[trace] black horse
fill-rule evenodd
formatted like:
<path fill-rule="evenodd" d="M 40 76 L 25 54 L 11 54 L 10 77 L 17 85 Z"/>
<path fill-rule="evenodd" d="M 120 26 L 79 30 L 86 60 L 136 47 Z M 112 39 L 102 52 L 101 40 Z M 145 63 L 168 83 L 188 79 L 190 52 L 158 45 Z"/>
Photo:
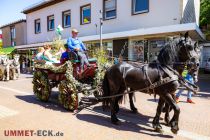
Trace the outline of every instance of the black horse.
<path fill-rule="evenodd" d="M 171 81 L 169 82 L 154 88 L 149 91 L 160 96 L 156 115 L 153 121 L 153 125 L 156 130 L 161 128 L 159 121 L 160 116 L 163 106 L 165 102 L 169 104 L 174 110 L 174 115 L 170 122 L 171 126 L 172 133 L 176 133 L 179 129 L 178 125 L 180 110 L 172 96 L 172 94 L 176 91 L 179 86 L 179 83 L 177 77 L 169 68 L 173 67 L 174 62 L 184 63 L 188 61 L 196 55 L 196 53 L 192 44 L 189 39 L 185 35 L 185 38 L 178 38 L 163 47 L 158 56 L 158 63 L 151 63 L 147 65 L 128 64 L 124 62 L 119 64 L 114 65 L 106 71 L 103 83 L 103 95 L 104 97 L 112 95 L 117 95 L 110 99 L 104 100 L 104 104 L 110 103 L 111 111 L 111 120 L 113 124 L 118 124 L 118 119 L 116 114 L 119 110 L 118 102 L 122 101 L 123 96 L 117 96 L 122 93 L 129 87 L 133 90 L 137 90 L 142 89 L 146 87 L 150 87 L 155 83 L 165 78 L 170 77 Z"/>
<path fill-rule="evenodd" d="M 187 66 L 188 73 L 193 77 L 195 84 L 198 80 L 199 64 L 200 57 L 201 53 L 200 52 L 200 48 L 196 46 L 198 44 L 195 44 L 195 48 L 194 48 L 197 54 L 197 55 L 192 58 L 191 59 L 187 64 L 178 64 L 180 63 L 176 64 L 175 62 L 174 67 L 174 68 L 181 76 L 182 74 L 182 73 Z M 172 109 L 169 104 L 166 103 L 164 107 L 163 108 L 163 112 L 165 112 L 165 115 L 164 120 L 166 123 L 166 125 L 170 125 L 170 118 L 169 114 Z M 174 100 L 176 100 L 176 97 L 174 93 L 173 96 Z M 132 100 L 129 102 L 133 102 L 132 99 L 133 98 L 129 98 Z"/>
<path fill-rule="evenodd" d="M 187 66 L 188 73 L 191 74 L 195 82 L 199 81 L 198 80 L 199 64 L 200 58 L 201 52 L 200 54 L 200 49 L 197 45 L 197 43 L 195 43 L 194 46 L 194 50 L 196 51 L 195 56 L 190 59 L 187 63 L 173 63 L 173 68 L 180 74 L 178 75 L 182 75 L 182 73 Z M 163 106 L 163 111 L 165 114 L 164 120 L 166 123 L 166 125 L 170 125 L 170 118 L 169 114 L 172 109 L 169 105 L 169 104 L 166 103 L 164 107 Z M 129 95 L 130 106 L 131 110 L 135 113 L 139 112 L 138 111 L 134 104 L 133 99 L 134 96 L 134 92 L 132 92 Z M 175 92 L 172 96 L 175 101 L 176 99 L 175 94 Z M 128 63 L 132 63 L 134 62 L 130 62 Z M 132 91 L 132 88 L 131 90 Z"/>

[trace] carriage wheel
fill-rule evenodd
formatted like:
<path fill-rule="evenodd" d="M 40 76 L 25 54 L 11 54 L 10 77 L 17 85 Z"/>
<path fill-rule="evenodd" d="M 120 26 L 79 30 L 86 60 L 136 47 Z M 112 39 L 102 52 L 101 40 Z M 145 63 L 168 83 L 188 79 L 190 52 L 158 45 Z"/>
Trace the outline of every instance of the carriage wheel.
<path fill-rule="evenodd" d="M 58 98 L 59 98 L 59 102 L 63 105 L 65 109 L 70 110 L 72 111 L 77 109 L 78 105 L 78 97 L 76 93 L 75 93 L 71 87 L 71 85 L 66 81 L 61 81 L 61 83 L 59 85 L 59 93 L 60 91 Z"/>
<path fill-rule="evenodd" d="M 49 99 L 51 91 L 50 83 L 48 79 L 48 75 L 44 72 L 39 71 L 35 71 L 34 73 L 33 82 L 32 81 L 33 85 L 33 89 L 34 93 L 38 99 L 40 99 L 42 101 L 47 102 Z"/>
<path fill-rule="evenodd" d="M 3 79 L 4 73 L 2 70 L 2 69 L 0 69 L 0 81 L 4 80 Z"/>

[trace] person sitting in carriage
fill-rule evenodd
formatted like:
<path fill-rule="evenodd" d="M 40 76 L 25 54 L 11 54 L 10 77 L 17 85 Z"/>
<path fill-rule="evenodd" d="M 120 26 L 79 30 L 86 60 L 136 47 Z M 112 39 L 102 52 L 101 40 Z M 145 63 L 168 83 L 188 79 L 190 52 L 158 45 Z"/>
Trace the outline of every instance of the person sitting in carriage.
<path fill-rule="evenodd" d="M 63 64 L 67 61 L 71 59 L 70 56 L 71 51 L 70 50 L 68 47 L 68 44 L 65 44 L 64 46 L 66 50 L 66 51 L 62 53 L 60 60 L 61 64 Z"/>
<path fill-rule="evenodd" d="M 79 39 L 78 38 L 78 33 L 79 33 L 76 29 L 72 29 L 72 37 L 68 38 L 67 43 L 69 50 L 76 53 L 78 56 L 81 62 L 80 65 L 80 69 L 82 73 L 84 70 L 84 64 L 86 64 L 89 68 L 90 66 L 90 65 L 88 61 L 88 59 L 85 53 L 87 50 L 85 46 L 81 40 Z"/>
<path fill-rule="evenodd" d="M 46 61 L 46 64 L 52 65 L 54 63 L 58 63 L 60 62 L 56 60 L 56 57 L 55 59 L 51 53 L 51 46 L 49 45 L 45 45 L 44 47 L 44 51 L 42 55 L 42 60 Z"/>

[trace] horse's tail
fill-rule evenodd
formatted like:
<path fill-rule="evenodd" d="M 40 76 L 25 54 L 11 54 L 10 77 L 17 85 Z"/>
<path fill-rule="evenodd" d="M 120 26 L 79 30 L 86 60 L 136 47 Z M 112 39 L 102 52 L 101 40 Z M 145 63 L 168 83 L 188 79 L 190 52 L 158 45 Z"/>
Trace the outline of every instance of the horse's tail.
<path fill-rule="evenodd" d="M 102 85 L 103 91 L 102 97 L 103 96 L 104 97 L 110 96 L 109 83 L 107 73 L 106 71 Z M 103 110 L 107 107 L 109 106 L 110 102 L 109 103 L 109 98 L 105 99 L 103 99 L 102 104 Z"/>

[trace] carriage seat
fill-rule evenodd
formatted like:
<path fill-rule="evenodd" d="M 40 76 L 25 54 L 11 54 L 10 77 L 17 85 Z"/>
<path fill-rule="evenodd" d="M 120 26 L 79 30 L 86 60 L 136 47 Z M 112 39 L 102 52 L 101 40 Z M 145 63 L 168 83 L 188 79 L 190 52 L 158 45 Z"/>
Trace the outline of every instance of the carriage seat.
<path fill-rule="evenodd" d="M 70 60 L 74 63 L 80 63 L 79 57 L 78 56 L 76 52 L 71 51 L 70 53 L 69 51 L 69 56 Z M 89 59 L 86 53 L 86 57 L 87 57 L 89 62 L 92 63 L 97 62 L 97 59 L 95 58 L 91 58 Z"/>
<path fill-rule="evenodd" d="M 97 61 L 97 59 L 95 58 L 91 58 L 87 60 L 91 63 L 96 63 Z M 72 60 L 73 63 L 80 63 L 80 60 Z"/>

